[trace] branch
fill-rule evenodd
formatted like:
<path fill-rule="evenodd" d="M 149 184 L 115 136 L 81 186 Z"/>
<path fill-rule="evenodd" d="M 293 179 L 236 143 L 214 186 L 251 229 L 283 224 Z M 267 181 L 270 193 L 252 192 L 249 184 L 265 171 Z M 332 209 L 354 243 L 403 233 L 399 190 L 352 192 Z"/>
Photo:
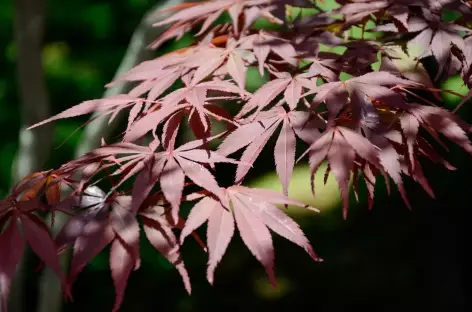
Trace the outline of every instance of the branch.
<path fill-rule="evenodd" d="M 152 27 L 152 24 L 164 19 L 169 15 L 167 14 L 161 14 L 156 18 L 155 13 L 170 7 L 188 1 L 184 0 L 168 0 L 156 5 L 147 12 L 133 34 L 130 43 L 123 59 L 113 79 L 114 80 L 134 67 L 142 62 L 150 59 L 153 54 L 151 50 L 147 48 L 150 43 L 167 28 L 162 27 Z M 76 150 L 75 156 L 78 157 L 100 146 L 101 137 L 107 139 L 116 128 L 116 126 L 125 114 L 120 112 L 114 122 L 110 124 L 108 122 L 108 117 L 99 118 L 88 125 L 85 129 L 81 141 Z M 103 96 L 104 98 L 129 92 L 132 88 L 132 83 L 125 81 L 120 81 L 113 86 L 107 89 Z M 97 118 L 101 113 L 94 113 L 91 118 Z"/>
<path fill-rule="evenodd" d="M 157 36 L 166 29 L 163 27 L 152 27 L 152 24 L 167 17 L 166 14 L 161 14 L 158 18 L 154 17 L 156 12 L 171 6 L 185 2 L 185 0 L 168 0 L 156 5 L 147 12 L 134 32 L 131 38 L 128 48 L 122 61 L 114 77 L 117 78 L 142 62 L 151 58 L 153 54 L 151 50 L 147 48 L 149 43 Z M 85 129 L 80 142 L 75 151 L 75 157 L 78 157 L 100 146 L 100 142 L 102 137 L 106 139 L 111 135 L 125 114 L 121 112 L 112 124 L 108 124 L 108 117 L 98 118 L 90 123 Z M 39 297 L 38 312 L 60 312 L 62 308 L 62 297 L 61 286 L 59 281 L 51 270 L 47 267 L 42 276 L 40 282 L 41 287 Z M 112 87 L 107 89 L 103 96 L 108 97 L 129 92 L 133 86 L 130 82 L 120 81 Z M 65 266 L 69 263 L 70 251 L 63 253 L 60 257 L 61 263 Z M 55 231 L 63 227 L 68 218 L 64 216 L 61 220 L 56 220 Z M 95 113 L 91 118 L 95 118 L 100 115 Z"/>

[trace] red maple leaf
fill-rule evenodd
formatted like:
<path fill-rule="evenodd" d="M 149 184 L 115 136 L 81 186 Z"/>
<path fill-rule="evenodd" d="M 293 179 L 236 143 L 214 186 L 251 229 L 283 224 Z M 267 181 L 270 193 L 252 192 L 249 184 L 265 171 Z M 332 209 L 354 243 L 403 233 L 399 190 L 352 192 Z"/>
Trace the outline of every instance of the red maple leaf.
<path fill-rule="evenodd" d="M 274 250 L 269 229 L 275 232 L 303 248 L 316 261 L 323 261 L 316 254 L 310 244 L 297 224 L 274 204 L 290 204 L 314 210 L 306 205 L 273 191 L 263 189 L 249 188 L 241 186 L 231 186 L 226 191 L 226 199 L 222 202 L 210 197 L 204 197 L 193 207 L 182 231 L 180 241 L 183 242 L 186 237 L 208 220 L 207 241 L 209 255 L 207 274 L 208 281 L 212 284 L 215 269 L 222 258 L 234 233 L 235 223 L 245 244 L 251 252 L 263 265 L 272 284 L 276 285 L 274 270 Z"/>

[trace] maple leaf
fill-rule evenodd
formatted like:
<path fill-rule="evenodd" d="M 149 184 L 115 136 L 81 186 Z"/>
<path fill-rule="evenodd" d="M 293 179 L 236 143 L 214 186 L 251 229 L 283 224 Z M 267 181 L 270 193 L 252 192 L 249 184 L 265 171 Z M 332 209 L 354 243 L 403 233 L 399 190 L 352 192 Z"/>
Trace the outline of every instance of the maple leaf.
<path fill-rule="evenodd" d="M 59 250 L 63 249 L 68 246 L 73 245 L 73 254 L 69 282 L 72 283 L 85 266 L 89 262 L 108 245 L 111 244 L 110 259 L 110 265 L 116 292 L 116 298 L 113 311 L 117 311 L 121 304 L 128 277 L 132 271 L 138 269 L 140 265 L 139 246 L 139 226 L 136 219 L 138 209 L 132 206 L 132 196 L 118 196 L 106 198 L 106 194 L 98 188 L 90 187 L 85 190 L 85 195 L 80 198 L 80 205 L 88 208 L 71 218 L 56 236 L 55 240 Z M 145 233 L 152 245 L 173 264 L 182 276 L 185 287 L 190 294 L 191 290 L 189 278 L 184 265 L 180 257 L 176 239 L 171 230 L 173 227 L 166 217 L 164 208 L 160 206 L 153 206 L 139 212 L 139 216 L 143 221 Z"/>
<path fill-rule="evenodd" d="M 313 194 L 314 194 L 314 174 L 319 168 L 323 160 L 327 157 L 329 164 L 329 168 L 336 178 L 340 188 L 343 201 L 343 214 L 346 219 L 347 213 L 349 201 L 348 194 L 348 186 L 350 178 L 350 173 L 355 167 L 359 167 L 355 158 L 359 158 L 375 168 L 382 169 L 382 165 L 379 156 L 379 148 L 374 145 L 367 139 L 361 135 L 347 128 L 338 126 L 330 128 L 323 133 L 318 139 L 313 142 L 309 148 L 299 159 L 303 157 L 306 153 L 309 153 L 309 160 L 311 175 L 311 182 Z"/>
<path fill-rule="evenodd" d="M 161 187 L 164 194 L 172 206 L 172 215 L 174 222 L 179 221 L 177 217 L 180 203 L 182 198 L 182 192 L 184 185 L 184 177 L 186 176 L 196 184 L 214 194 L 219 198 L 223 196 L 221 189 L 212 174 L 201 163 L 211 164 L 219 162 L 239 163 L 218 153 L 209 151 L 202 149 L 193 149 L 182 146 L 169 153 L 163 152 L 161 157 L 168 160 L 164 166 L 160 180 Z"/>
<path fill-rule="evenodd" d="M 400 74 L 408 79 L 425 85 L 432 88 L 433 84 L 430 77 L 428 73 L 422 64 L 417 60 L 412 48 L 408 45 L 406 53 L 400 46 L 385 46 L 382 51 L 383 55 L 380 68 L 382 71 L 386 71 L 390 72 L 394 74 Z"/>
<path fill-rule="evenodd" d="M 159 39 L 159 43 L 176 36 L 182 31 L 178 28 L 190 28 L 198 24 L 202 24 L 201 28 L 197 35 L 203 34 L 225 11 L 229 13 L 229 15 L 232 20 L 232 27 L 236 34 L 249 28 L 258 17 L 263 16 L 277 23 L 283 23 L 274 17 L 270 12 L 274 7 L 266 6 L 272 3 L 268 0 L 219 0 L 217 1 L 204 1 L 183 6 L 178 5 L 170 8 L 164 11 L 180 10 L 166 19 L 155 24 L 152 26 L 161 26 L 174 23 L 175 29 L 167 34 L 163 34 Z M 240 25 L 240 15 L 244 13 L 244 23 Z"/>
<path fill-rule="evenodd" d="M 189 277 L 180 254 L 180 248 L 177 239 L 172 231 L 173 227 L 166 216 L 165 209 L 161 206 L 152 206 L 139 214 L 143 221 L 144 230 L 149 241 L 165 258 L 175 266 L 182 278 L 186 289 L 189 294 L 191 293 L 191 287 Z"/>
<path fill-rule="evenodd" d="M 236 186 L 230 186 L 226 191 L 227 200 L 223 202 L 215 200 L 211 197 L 204 197 L 191 210 L 181 234 L 180 241 L 183 242 L 186 237 L 208 220 L 207 241 L 209 256 L 207 274 L 208 281 L 213 285 L 214 273 L 215 269 L 225 253 L 229 243 L 234 235 L 235 223 L 245 244 L 251 252 L 263 265 L 272 284 L 276 285 L 274 270 L 274 253 L 271 235 L 269 229 L 303 248 L 316 261 L 323 261 L 316 254 L 308 241 L 299 227 L 294 221 L 273 204 L 288 204 L 308 208 L 308 206 L 298 201 L 292 200 L 281 194 L 269 190 Z M 232 205 L 232 209 L 229 208 L 229 201 Z"/>
<path fill-rule="evenodd" d="M 298 54 L 294 46 L 289 40 L 280 38 L 270 33 L 261 30 L 259 33 L 250 35 L 242 39 L 242 45 L 250 45 L 252 48 L 259 65 L 259 69 L 261 76 L 264 75 L 264 66 L 269 56 L 270 51 L 271 52 L 280 57 L 284 62 L 293 66 L 297 66 L 298 62 L 297 58 Z"/>
<path fill-rule="evenodd" d="M 172 76 L 172 73 L 177 73 L 183 71 L 178 65 L 185 61 L 188 57 L 196 51 L 195 47 L 190 47 L 183 50 L 178 50 L 171 53 L 165 54 L 153 60 L 148 60 L 141 63 L 121 75 L 116 79 L 106 85 L 107 88 L 115 86 L 117 83 L 125 81 L 134 81 L 163 80 L 167 80 L 167 76 Z"/>
<path fill-rule="evenodd" d="M 1 306 L 3 311 L 7 311 L 7 300 L 12 280 L 19 262 L 24 252 L 25 243 L 26 241 L 37 256 L 58 275 L 61 281 L 65 297 L 71 297 L 70 290 L 67 284 L 58 259 L 54 242 L 49 229 L 45 223 L 34 213 L 37 210 L 43 210 L 43 205 L 39 197 L 34 197 L 23 200 L 17 198 L 18 193 L 21 193 L 21 188 L 14 188 L 10 196 L 0 202 L 0 248 L 2 251 L 2 257 L 0 257 L 0 288 L 2 289 L 1 300 Z"/>
<path fill-rule="evenodd" d="M 284 92 L 284 99 L 289 106 L 291 110 L 295 110 L 302 96 L 303 88 L 310 89 L 317 85 L 310 79 L 317 75 L 315 72 L 310 72 L 297 75 L 293 77 L 288 72 L 283 72 L 281 73 L 275 73 L 279 78 L 270 81 L 257 90 L 236 116 L 236 118 L 241 118 L 254 109 L 257 109 L 254 115 L 256 115 L 271 103 L 280 93 Z"/>
<path fill-rule="evenodd" d="M 188 21 L 195 19 L 204 18 L 210 18 L 213 20 L 217 18 L 213 17 L 213 13 L 219 13 L 218 15 L 222 14 L 224 10 L 228 9 L 235 5 L 245 1 L 237 0 L 221 0 L 219 1 L 205 1 L 201 3 L 195 3 L 189 7 L 186 7 L 182 9 L 168 18 L 164 20 L 154 24 L 153 26 L 160 26 L 175 22 Z M 172 7 L 166 10 L 173 10 Z"/>
<path fill-rule="evenodd" d="M 98 112 L 112 121 L 123 109 L 129 109 L 126 128 L 119 143 L 106 144 L 103 138 L 100 147 L 53 170 L 33 173 L 14 185 L 9 196 L 0 202 L 0 250 L 6 250 L 0 259 L 1 304 L 4 309 L 15 268 L 27 242 L 45 264 L 51 266 L 61 278 L 66 296 L 72 283 L 87 264 L 106 246 L 110 246 L 110 267 L 116 295 L 113 312 L 120 308 L 130 273 L 140 266 L 140 221 L 147 239 L 180 273 L 187 293 L 191 292 L 190 280 L 180 253 L 180 244 L 191 234 L 208 254 L 207 280 L 213 284 L 214 272 L 237 229 L 249 250 L 263 265 L 271 281 L 275 284 L 274 251 L 270 229 L 305 249 L 313 259 L 319 260 L 298 225 L 274 205 L 291 204 L 314 210 L 297 201 L 290 200 L 287 195 L 295 161 L 297 138 L 307 143 L 310 169 L 312 190 L 314 195 L 314 175 L 324 160 L 328 165 L 324 174 L 325 182 L 333 173 L 341 190 L 344 217 L 347 217 L 349 185 L 352 181 L 355 198 L 359 197 L 358 180 L 364 180 L 367 188 L 368 206 L 372 209 L 376 176 L 383 175 L 390 194 L 390 178 L 398 188 L 406 204 L 410 208 L 402 178 L 407 176 L 419 183 L 430 196 L 435 196 L 423 170 L 421 156 L 452 170 L 456 169 L 440 155 L 420 132 L 425 129 L 443 148 L 442 135 L 472 154 L 472 145 L 468 137 L 472 128 L 453 114 L 472 94 L 467 95 L 452 113 L 440 108 L 416 90 L 441 98 L 421 61 L 431 54 L 440 66 L 436 78 L 443 79 L 460 72 L 465 83 L 472 87 L 472 39 L 469 22 L 472 12 L 468 3 L 454 0 L 337 0 L 340 9 L 317 13 L 308 18 L 288 20 L 287 8 L 319 8 L 320 1 L 300 0 L 214 0 L 180 4 L 164 11 L 176 13 L 154 25 L 169 26 L 150 46 L 156 48 L 169 39 L 181 37 L 196 28 L 197 43 L 139 64 L 107 85 L 111 87 L 120 82 L 133 83 L 133 89 L 115 97 L 83 102 L 29 128 L 56 120 Z M 283 194 L 261 189 L 251 189 L 240 185 L 270 139 L 276 133 L 274 153 L 275 169 L 281 181 Z M 341 39 L 341 32 L 355 25 L 365 30 L 369 19 L 380 25 L 375 30 L 400 33 L 374 40 L 349 38 L 347 30 Z M 72 216 L 53 241 L 47 225 L 37 216 L 37 212 L 49 212 L 53 215 L 57 210 Z M 213 174 L 216 162 L 237 164 L 235 184 L 222 189 Z M 268 72 L 269 80 L 252 95 L 244 90 L 248 66 L 257 66 L 261 76 Z M 62 277 L 56 255 L 70 247 L 74 250 L 68 279 Z M 176 146 L 176 140 L 186 122 L 196 139 Z M 261 17 L 278 25 L 280 31 L 261 30 L 251 26 Z M 182 201 L 197 201 L 186 221 L 178 215 Z M 460 13 L 460 17 L 450 22 L 441 22 L 441 15 L 446 8 Z M 206 247 L 194 230 L 208 221 Z M 97 187 L 106 178 L 112 184 L 107 194 Z M 73 193 L 61 200 L 60 189 L 64 185 L 72 189 Z M 223 139 L 216 152 L 210 149 L 210 141 Z M 227 12 L 232 22 L 218 23 L 219 17 Z M 240 160 L 230 159 L 228 155 L 243 149 Z M 343 52 L 325 52 L 323 45 L 333 48 L 343 48 Z M 132 178 L 134 184 L 128 189 L 123 184 Z M 182 230 L 179 243 L 174 233 L 176 229 Z M 215 121 L 224 121 L 226 129 L 222 130 Z M 354 76 L 349 79 L 342 78 L 342 73 Z M 184 86 L 171 90 L 176 82 Z M 422 103 L 411 103 L 412 96 Z M 379 60 L 380 68 L 372 66 Z"/>
<path fill-rule="evenodd" d="M 304 58 L 304 60 L 313 62 L 308 69 L 307 74 L 313 77 L 320 77 L 327 81 L 335 81 L 338 77 L 341 70 L 341 66 L 339 64 L 339 55 L 333 53 L 323 52 L 318 52 L 316 56 Z"/>
<path fill-rule="evenodd" d="M 136 178 L 132 192 L 132 210 L 136 211 L 141 205 L 155 184 L 159 181 L 162 190 L 167 199 L 172 206 L 172 214 L 174 222 L 178 222 L 178 212 L 184 185 L 185 175 L 196 184 L 218 196 L 221 196 L 219 187 L 213 175 L 202 164 L 211 164 L 223 162 L 242 164 L 215 152 L 197 148 L 205 143 L 200 140 L 190 142 L 175 149 L 172 141 L 168 142 L 166 151 L 154 152 L 159 145 L 159 141 L 157 139 L 151 147 L 139 146 L 132 143 L 124 142 L 101 147 L 96 149 L 84 157 L 92 157 L 96 155 L 107 157 L 113 156 L 113 165 L 118 163 L 121 167 L 111 175 L 123 175 L 118 184 L 114 185 L 113 189 L 117 189 L 122 183 L 135 174 Z M 120 157 L 116 155 L 125 155 Z"/>
<path fill-rule="evenodd" d="M 191 84 L 195 85 L 210 76 L 222 76 L 229 74 L 242 91 L 244 88 L 247 68 L 245 63 L 250 64 L 255 61 L 254 55 L 251 50 L 252 46 L 243 41 L 241 42 L 231 38 L 226 41 L 226 48 L 215 47 L 212 43 L 208 48 L 207 46 L 195 47 L 192 54 L 188 54 L 180 63 L 172 65 L 178 68 L 186 68 L 186 70 L 193 70 L 193 76 L 191 80 Z"/>
<path fill-rule="evenodd" d="M 145 115 L 139 119 L 129 128 L 124 137 L 124 140 L 128 142 L 135 141 L 151 130 L 156 129 L 159 124 L 178 111 L 190 106 L 194 108 L 198 114 L 201 123 L 205 132 L 209 126 L 206 117 L 207 114 L 214 114 L 210 111 L 206 110 L 204 106 L 206 103 L 208 90 L 215 90 L 230 93 L 238 93 L 245 92 L 228 81 L 209 81 L 179 89 L 169 94 L 162 100 L 162 104 L 160 108 Z M 182 101 L 186 102 L 183 104 L 178 104 Z"/>
<path fill-rule="evenodd" d="M 347 3 L 338 9 L 333 11 L 333 13 L 339 13 L 344 15 L 344 24 L 342 29 L 346 29 L 353 25 L 357 24 L 361 22 L 372 15 L 377 15 L 385 11 L 392 17 L 394 22 L 397 27 L 407 28 L 407 22 L 410 15 L 411 7 L 415 6 L 418 7 L 423 6 L 423 0 L 378 0 L 374 1 L 370 0 L 357 0 L 352 3 Z"/>
<path fill-rule="evenodd" d="M 77 276 L 90 261 L 108 245 L 111 244 L 110 259 L 110 266 L 116 292 L 115 304 L 112 311 L 117 311 L 121 305 L 127 280 L 132 270 L 138 269 L 140 265 L 139 244 L 139 225 L 136 219 L 136 210 L 131 210 L 131 196 L 118 195 L 107 198 L 103 191 L 94 189 L 87 200 L 92 203 L 91 207 L 72 217 L 64 226 L 54 239 L 59 249 L 69 245 L 73 245 L 73 251 L 69 276 L 69 283 L 73 283 Z"/>
<path fill-rule="evenodd" d="M 306 112 L 296 111 L 286 112 L 281 106 L 276 108 L 263 112 L 252 122 L 243 125 L 230 133 L 220 145 L 217 152 L 223 155 L 228 155 L 246 146 L 247 146 L 239 161 L 244 162 L 238 165 L 235 180 L 237 183 L 241 182 L 250 168 L 244 164 L 253 164 L 268 141 L 282 122 L 282 128 L 275 146 L 274 155 L 276 170 L 282 182 L 284 194 L 288 195 L 289 182 L 293 171 L 296 145 L 296 135 L 306 140 L 311 140 L 306 137 L 315 138 L 319 133 L 318 127 L 323 129 L 324 125 L 319 119 L 310 120 L 310 114 Z"/>
<path fill-rule="evenodd" d="M 467 153 L 472 154 L 472 145 L 467 135 L 469 126 L 459 120 L 457 116 L 442 108 L 422 105 L 413 105 L 409 112 L 410 115 L 406 114 L 402 119 L 402 127 L 406 137 L 409 150 L 412 149 L 412 145 L 418 131 L 417 129 L 419 125 L 423 126 L 440 144 L 441 142 L 437 133 L 440 133 L 451 141 L 462 147 Z M 411 122 L 415 124 L 413 131 L 406 125 L 411 125 Z M 409 119 L 410 123 L 405 122 Z M 411 121 L 415 119 L 417 121 Z"/>
<path fill-rule="evenodd" d="M 95 112 L 99 112 L 106 111 L 98 117 L 101 117 L 112 114 L 115 115 L 124 108 L 131 106 L 140 101 L 140 99 L 128 95 L 120 94 L 112 97 L 96 100 L 92 100 L 83 102 L 64 111 L 52 117 L 28 127 L 27 130 L 32 129 L 55 120 L 74 117 L 82 115 L 89 114 Z"/>
<path fill-rule="evenodd" d="M 347 104 L 350 109 L 354 120 L 360 121 L 362 112 L 367 106 L 372 105 L 370 99 L 374 99 L 393 109 L 405 108 L 406 103 L 402 95 L 384 86 L 387 85 L 419 85 L 418 83 L 397 77 L 387 72 L 372 72 L 358 77 L 352 78 L 343 82 L 330 82 L 314 88 L 304 96 L 313 93 L 317 93 L 312 102 L 312 109 L 316 109 L 318 105 L 325 101 L 327 103 L 328 119 L 328 124 L 332 124 L 338 115 Z"/>
<path fill-rule="evenodd" d="M 462 63 L 465 49 L 464 39 L 460 36 L 459 31 L 465 31 L 470 33 L 470 30 L 455 24 L 446 24 L 440 22 L 440 17 L 431 13 L 426 20 L 418 17 L 413 17 L 408 20 L 408 32 L 415 33 L 419 33 L 407 43 L 419 51 L 419 58 L 423 58 L 430 55 L 434 56 L 438 64 L 438 73 L 436 79 L 442 73 L 445 67 L 453 65 L 452 58 L 455 52 L 453 48 L 455 48 L 461 53 L 457 57 Z M 392 24 L 387 24 L 375 28 L 380 31 L 396 31 L 396 27 Z"/>

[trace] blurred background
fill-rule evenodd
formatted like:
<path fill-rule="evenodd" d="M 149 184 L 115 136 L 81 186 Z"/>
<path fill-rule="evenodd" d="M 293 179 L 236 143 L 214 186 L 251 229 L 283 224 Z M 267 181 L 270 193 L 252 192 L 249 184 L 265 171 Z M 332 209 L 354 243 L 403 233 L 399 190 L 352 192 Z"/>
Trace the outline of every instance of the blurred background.
<path fill-rule="evenodd" d="M 436 195 L 434 201 L 417 185 L 406 179 L 405 184 L 413 209 L 409 212 L 396 191 L 387 197 L 383 181 L 378 181 L 375 206 L 368 211 L 366 191 L 361 186 L 359 203 L 352 197 L 348 219 L 343 221 L 337 185 L 331 176 L 326 186 L 322 186 L 322 177 L 316 177 L 318 198 L 313 201 L 309 188 L 309 172 L 303 163 L 296 168 L 290 191 L 292 197 L 312 204 L 321 209 L 320 215 L 290 207 L 289 214 L 299 222 L 319 255 L 325 259 L 324 263 L 314 263 L 303 250 L 274 234 L 278 288 L 274 289 L 269 283 L 262 267 L 246 248 L 237 233 L 217 270 L 213 288 L 205 279 L 206 257 L 193 240 L 188 240 L 183 247 L 183 256 L 192 281 L 193 291 L 191 296 L 187 295 L 176 270 L 143 239 L 142 246 L 143 266 L 131 275 L 121 311 L 208 311 L 213 310 L 250 311 L 284 311 L 289 310 L 312 311 L 384 311 L 442 309 L 449 311 L 465 311 L 464 269 L 467 211 L 470 206 L 470 190 L 471 158 L 459 148 L 450 144 L 450 150 L 441 152 L 459 169 L 453 172 L 424 161 L 424 170 Z M 86 100 L 103 97 L 104 85 L 112 80 L 124 57 L 132 36 L 146 13 L 157 4 L 155 0 L 43 0 L 44 8 L 35 7 L 43 1 L 16 1 L 0 0 L 0 174 L 0 197 L 5 196 L 22 165 L 21 151 L 26 139 L 21 129 L 33 118 L 21 106 L 40 98 L 48 103 L 47 117 Z M 74 301 L 65 303 L 58 309 L 41 311 L 110 311 L 114 301 L 114 290 L 108 263 L 108 250 L 105 250 L 85 268 L 73 287 Z M 44 36 L 39 42 L 44 82 L 45 95 L 30 94 L 39 86 L 21 86 L 28 80 L 17 66 L 18 59 L 35 60 L 18 52 L 22 34 L 14 31 L 14 18 L 22 19 L 45 13 Z M 42 149 L 49 149 L 47 139 L 51 139 L 50 152 L 38 166 L 44 169 L 55 168 L 74 157 L 87 139 L 83 129 L 77 130 L 89 116 L 57 121 L 51 124 L 48 135 L 39 141 Z M 30 254 L 21 268 L 22 282 L 15 290 L 14 297 L 22 301 L 21 311 L 40 311 L 39 302 L 55 291 L 43 274 L 33 271 L 39 261 Z M 271 141 L 249 174 L 249 185 L 280 190 L 272 159 Z M 176 42 L 165 43 L 154 56 L 193 43 L 192 34 Z M 442 86 L 464 94 L 468 92 L 459 77 L 453 77 Z M 254 70 L 248 75 L 247 86 L 250 91 L 257 89 L 264 80 Z M 444 95 L 445 106 L 452 108 L 460 101 L 459 97 Z M 460 116 L 470 123 L 472 119 L 469 104 L 460 109 Z M 231 181 L 233 172 L 222 178 Z M 434 64 L 425 68 L 434 73 Z M 25 24 L 23 30 L 36 26 Z M 205 228 L 198 230 L 204 238 Z M 15 5 L 23 11 L 15 11 Z"/>

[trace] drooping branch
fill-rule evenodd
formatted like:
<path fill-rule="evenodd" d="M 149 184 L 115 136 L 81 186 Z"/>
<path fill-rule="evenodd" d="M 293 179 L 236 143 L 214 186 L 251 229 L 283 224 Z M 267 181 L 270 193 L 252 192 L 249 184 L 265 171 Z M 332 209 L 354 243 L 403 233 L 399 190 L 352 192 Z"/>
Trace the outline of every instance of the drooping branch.
<path fill-rule="evenodd" d="M 114 80 L 142 62 L 151 58 L 152 54 L 152 50 L 147 48 L 153 39 L 166 29 L 163 27 L 152 27 L 152 25 L 160 19 L 167 17 L 167 15 L 163 14 L 156 18 L 156 12 L 183 2 L 185 0 L 167 0 L 156 5 L 146 13 L 132 35 L 128 48 L 115 74 Z M 101 137 L 106 139 L 109 137 L 125 114 L 120 113 L 113 123 L 109 124 L 107 117 L 101 118 L 97 118 L 100 114 L 96 113 L 90 118 L 95 120 L 90 123 L 85 129 L 82 137 L 75 151 L 75 157 L 78 157 L 100 146 Z M 46 268 L 39 282 L 40 288 L 38 307 L 37 312 L 57 312 L 61 311 L 62 305 L 62 298 L 61 285 L 54 272 L 50 269 Z M 125 81 L 120 81 L 105 91 L 102 98 L 104 98 L 128 92 L 132 87 L 132 83 Z M 63 219 L 57 219 L 53 231 L 54 232 L 63 227 L 67 219 L 64 215 Z M 70 252 L 65 252 L 60 256 L 62 265 L 66 265 L 69 262 Z"/>

